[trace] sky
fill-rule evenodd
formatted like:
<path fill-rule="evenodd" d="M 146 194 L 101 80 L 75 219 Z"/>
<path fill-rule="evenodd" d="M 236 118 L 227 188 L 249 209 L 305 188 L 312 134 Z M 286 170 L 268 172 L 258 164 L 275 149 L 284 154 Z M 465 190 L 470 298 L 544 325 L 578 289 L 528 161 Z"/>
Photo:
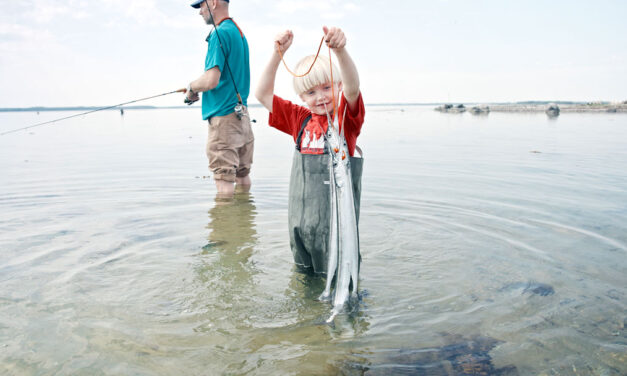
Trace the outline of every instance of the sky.
<path fill-rule="evenodd" d="M 247 37 L 250 46 L 251 88 L 252 94 L 272 49 L 274 37 L 281 30 L 292 29 L 296 38 L 285 58 L 291 67 L 303 56 L 315 53 L 325 25 L 342 27 L 348 37 L 347 48 L 358 68 L 365 103 L 424 103 L 447 102 L 483 103 L 534 100 L 625 101 L 627 95 L 627 1 L 457 0 L 340 1 L 278 0 L 231 0 L 230 12 Z M 180 89 L 202 74 L 206 49 L 205 37 L 210 30 L 196 10 L 189 6 L 190 0 L 0 0 L 0 107 L 63 106 L 105 106 Z M 280 67 L 275 88 L 277 94 L 297 102 L 288 73 Z M 159 106 L 182 105 L 182 95 L 175 94 L 142 103 Z M 249 103 L 258 103 L 251 94 Z"/>

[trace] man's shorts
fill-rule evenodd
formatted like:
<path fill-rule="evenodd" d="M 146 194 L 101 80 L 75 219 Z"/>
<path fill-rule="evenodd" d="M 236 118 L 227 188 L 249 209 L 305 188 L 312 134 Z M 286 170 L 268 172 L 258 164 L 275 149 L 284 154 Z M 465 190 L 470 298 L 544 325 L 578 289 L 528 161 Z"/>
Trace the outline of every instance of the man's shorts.
<path fill-rule="evenodd" d="M 214 180 L 221 180 L 234 182 L 236 177 L 241 178 L 245 177 L 249 174 L 253 158 L 254 144 L 254 138 L 251 127 L 249 116 L 244 116 L 239 120 L 234 112 L 225 116 L 214 116 L 209 121 L 209 126 L 208 139 L 206 151 L 209 161 L 209 168 L 213 173 Z"/>

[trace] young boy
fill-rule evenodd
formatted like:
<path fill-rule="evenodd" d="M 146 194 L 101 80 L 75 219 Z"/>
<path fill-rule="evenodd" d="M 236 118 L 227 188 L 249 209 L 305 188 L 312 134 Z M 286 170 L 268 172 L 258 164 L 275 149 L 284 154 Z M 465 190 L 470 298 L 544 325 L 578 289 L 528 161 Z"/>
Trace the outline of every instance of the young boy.
<path fill-rule="evenodd" d="M 339 123 L 349 152 L 356 216 L 358 220 L 363 159 L 353 157 L 356 147 L 356 141 L 364 121 L 365 110 L 359 86 L 359 77 L 355 65 L 346 49 L 346 38 L 341 29 L 323 27 L 325 41 L 337 58 L 340 68 L 330 66 L 328 56 L 308 56 L 301 60 L 296 67 L 296 75 L 303 74 L 314 64 L 308 75 L 294 78 L 294 88 L 307 107 L 300 106 L 274 95 L 274 83 L 281 56 L 292 45 L 293 33 L 288 30 L 277 35 L 272 56 L 261 78 L 255 94 L 260 103 L 269 110 L 269 125 L 293 136 L 296 143 L 296 150 L 293 161 L 290 182 L 288 213 L 290 244 L 296 264 L 304 269 L 318 273 L 327 273 L 330 220 L 329 148 L 324 138 L 328 125 L 328 115 L 332 117 L 336 107 Z M 336 102 L 334 106 L 333 99 L 334 95 Z"/>

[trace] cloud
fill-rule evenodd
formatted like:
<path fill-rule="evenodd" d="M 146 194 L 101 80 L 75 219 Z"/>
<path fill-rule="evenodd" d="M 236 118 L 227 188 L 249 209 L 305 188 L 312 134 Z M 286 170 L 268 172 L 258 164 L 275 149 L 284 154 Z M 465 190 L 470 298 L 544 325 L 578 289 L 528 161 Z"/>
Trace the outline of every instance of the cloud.
<path fill-rule="evenodd" d="M 51 32 L 47 30 L 40 30 L 20 24 L 9 24 L 5 23 L 0 25 L 0 61 L 17 61 L 20 57 L 18 53 L 37 51 L 42 51 L 42 49 L 49 49 L 53 46 L 58 46 L 57 40 Z"/>
<path fill-rule="evenodd" d="M 354 3 L 348 3 L 344 5 L 344 9 L 351 12 L 355 12 L 360 10 L 361 8 L 357 5 Z"/>
<path fill-rule="evenodd" d="M 11 39 L 16 38 L 14 39 L 19 39 L 31 37 L 37 34 L 36 31 L 31 28 L 25 26 L 20 24 L 12 24 L 4 23 L 0 25 L 0 35 L 3 39 L 7 38 Z"/>
<path fill-rule="evenodd" d="M 62 3 L 58 2 L 42 2 L 40 1 L 33 5 L 33 12 L 28 12 L 28 16 L 33 18 L 37 23 L 46 23 L 61 18 L 83 19 L 88 17 L 89 15 L 87 11 L 87 2 L 83 1 L 66 1 Z"/>
<path fill-rule="evenodd" d="M 189 28 L 189 18 L 186 14 L 174 15 L 166 10 L 172 9 L 173 4 L 165 3 L 159 3 L 164 5 L 158 5 L 155 0 L 102 0 L 102 2 L 110 13 L 123 15 L 125 19 L 130 20 L 139 25 L 144 26 L 154 26 L 169 27 L 179 29 Z M 122 24 L 125 22 L 120 19 L 110 18 L 109 25 L 117 25 Z"/>
<path fill-rule="evenodd" d="M 334 5 L 337 1 L 327 1 L 323 2 L 319 1 L 295 0 L 281 0 L 275 5 L 275 9 L 279 12 L 284 13 L 293 13 L 302 11 L 306 11 L 310 12 L 315 11 L 329 11 L 333 9 Z"/>

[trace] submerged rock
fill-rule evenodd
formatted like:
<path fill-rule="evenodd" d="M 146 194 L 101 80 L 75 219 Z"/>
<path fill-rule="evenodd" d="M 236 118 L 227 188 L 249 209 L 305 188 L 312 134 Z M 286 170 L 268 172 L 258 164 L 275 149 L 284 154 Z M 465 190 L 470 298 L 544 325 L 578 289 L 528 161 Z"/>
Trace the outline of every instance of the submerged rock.
<path fill-rule="evenodd" d="M 204 251 L 208 251 L 218 247 L 222 246 L 228 243 L 225 241 L 219 240 L 217 241 L 211 241 L 202 247 L 203 252 Z"/>
<path fill-rule="evenodd" d="M 535 282 L 516 282 L 505 285 L 498 291 L 508 291 L 521 290 L 521 294 L 530 293 L 542 296 L 547 296 L 556 293 L 553 287 L 547 284 Z"/>

